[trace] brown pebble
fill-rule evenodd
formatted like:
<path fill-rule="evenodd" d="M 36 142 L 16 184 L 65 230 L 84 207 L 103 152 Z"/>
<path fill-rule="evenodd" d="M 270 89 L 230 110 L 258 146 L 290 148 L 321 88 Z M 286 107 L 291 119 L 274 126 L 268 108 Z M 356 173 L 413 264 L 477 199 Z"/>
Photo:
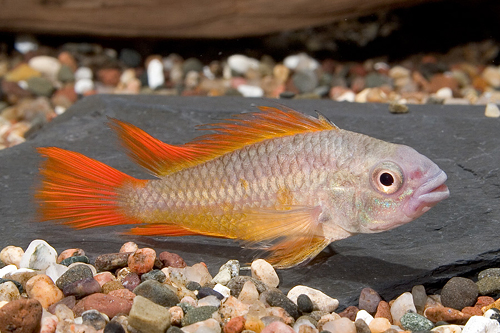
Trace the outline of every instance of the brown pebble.
<path fill-rule="evenodd" d="M 101 287 L 106 283 L 112 281 L 116 281 L 116 278 L 112 273 L 108 272 L 102 272 L 95 275 L 94 274 L 94 279 L 100 283 Z"/>
<path fill-rule="evenodd" d="M 479 296 L 477 300 L 475 305 L 474 306 L 482 308 L 482 307 L 487 306 L 495 302 L 495 299 L 489 296 Z"/>
<path fill-rule="evenodd" d="M 393 321 L 392 316 L 390 310 L 390 305 L 386 301 L 382 301 L 378 304 L 377 309 L 377 310 L 374 317 L 377 318 L 385 318 L 389 320 L 392 325 Z"/>
<path fill-rule="evenodd" d="M 61 252 L 58 257 L 56 262 L 59 263 L 66 259 L 70 257 L 77 256 L 84 256 L 85 254 L 84 250 L 75 248 L 71 249 L 67 249 Z"/>
<path fill-rule="evenodd" d="M 139 274 L 143 274 L 148 272 L 153 269 L 156 257 L 156 253 L 154 249 L 148 248 L 139 249 L 129 256 L 128 261 L 128 266 L 132 272 Z"/>
<path fill-rule="evenodd" d="M 41 323 L 43 308 L 39 301 L 32 299 L 20 299 L 9 302 L 0 308 L 0 331 L 6 333 L 26 333 L 39 332 L 41 328 Z"/>
<path fill-rule="evenodd" d="M 122 253 L 113 253 L 100 255 L 96 258 L 95 262 L 95 266 L 98 271 L 111 271 L 120 268 L 126 267 L 128 264 L 128 257 L 132 253 L 124 252 Z"/>
<path fill-rule="evenodd" d="M 121 282 L 117 281 L 108 281 L 110 282 L 106 282 L 102 287 L 102 292 L 105 294 L 109 294 L 111 291 L 125 288 Z"/>
<path fill-rule="evenodd" d="M 356 306 L 350 306 L 340 313 L 339 314 L 340 318 L 341 317 L 349 318 L 352 321 L 354 322 L 356 317 L 356 315 L 359 310 Z"/>
<path fill-rule="evenodd" d="M 118 297 L 131 301 L 135 298 L 136 294 L 135 294 L 131 291 L 127 289 L 123 288 L 124 289 L 119 289 L 111 291 L 107 294 L 109 295 Z"/>
<path fill-rule="evenodd" d="M 443 74 L 435 74 L 431 79 L 427 88 L 427 91 L 431 93 L 435 93 L 440 89 L 445 87 L 449 87 L 455 93 L 459 88 L 458 82 L 454 77 Z"/>
<path fill-rule="evenodd" d="M 68 308 L 73 309 L 76 303 L 76 297 L 74 296 L 69 296 L 64 298 L 58 302 L 53 304 L 50 306 L 49 306 L 48 310 L 51 314 L 55 314 L 55 309 L 57 305 L 62 304 L 66 305 Z"/>
<path fill-rule="evenodd" d="M 125 276 L 121 282 L 125 288 L 131 291 L 133 291 L 141 282 L 141 280 L 137 273 L 132 272 L 126 276 Z"/>
<path fill-rule="evenodd" d="M 458 310 L 452 308 L 440 306 L 431 307 L 427 308 L 424 312 L 425 317 L 432 321 L 432 322 L 445 321 L 451 324 L 465 324 L 471 316 L 470 314 L 465 314 Z"/>
<path fill-rule="evenodd" d="M 115 68 L 103 68 L 98 70 L 97 75 L 98 78 L 104 85 L 116 87 L 120 81 L 121 72 L 119 69 Z"/>
<path fill-rule="evenodd" d="M 128 314 L 132 306 L 132 302 L 123 298 L 118 297 L 110 295 L 99 293 L 95 293 L 84 298 L 77 303 L 73 309 L 75 316 L 81 316 L 82 313 L 88 310 L 95 309 L 111 318 L 119 314 Z"/>
<path fill-rule="evenodd" d="M 223 332 L 226 333 L 238 333 L 242 332 L 245 327 L 245 323 L 246 321 L 244 317 L 243 316 L 240 316 L 232 318 L 224 325 Z"/>
<path fill-rule="evenodd" d="M 379 303 L 380 303 L 381 299 L 380 295 L 374 290 L 371 288 L 365 288 L 361 290 L 359 298 L 359 302 L 358 306 L 360 310 L 365 310 L 369 313 L 373 315 L 376 311 Z"/>
<path fill-rule="evenodd" d="M 183 268 L 187 266 L 185 262 L 182 257 L 181 257 L 177 254 L 164 251 L 159 254 L 159 259 L 162 263 L 164 267 L 166 267 Z"/>
<path fill-rule="evenodd" d="M 78 96 L 74 89 L 74 84 L 68 84 L 63 87 L 59 89 L 55 92 L 51 98 L 51 102 L 55 105 L 60 106 L 67 108 L 74 104 L 78 100 Z M 71 249 L 66 251 L 76 250 L 80 250 L 82 254 L 72 254 L 66 257 L 69 257 L 79 255 L 84 255 L 84 251 L 79 249 Z M 57 258 L 62 256 L 65 251 Z"/>
<path fill-rule="evenodd" d="M 74 73 L 77 70 L 78 66 L 76 59 L 74 58 L 72 54 L 66 51 L 62 51 L 58 56 L 58 60 L 62 63 L 61 64 L 68 66 Z"/>
<path fill-rule="evenodd" d="M 480 307 L 473 306 L 475 307 L 466 307 L 461 310 L 462 313 L 467 314 L 472 316 L 476 315 L 477 316 L 482 316 L 483 314 L 483 313 Z"/>

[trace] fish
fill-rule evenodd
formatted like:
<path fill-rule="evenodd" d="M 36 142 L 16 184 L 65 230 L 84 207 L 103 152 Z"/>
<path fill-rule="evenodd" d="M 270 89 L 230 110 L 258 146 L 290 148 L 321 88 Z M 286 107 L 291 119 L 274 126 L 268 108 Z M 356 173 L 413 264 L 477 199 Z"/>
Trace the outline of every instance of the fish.
<path fill-rule="evenodd" d="M 449 196 L 446 173 L 432 161 L 409 146 L 387 142 L 362 134 L 341 129 L 322 115 L 312 116 L 284 107 L 262 107 L 252 112 L 242 113 L 201 128 L 212 131 L 184 144 L 173 145 L 162 142 L 129 123 L 109 117 L 109 125 L 116 133 L 128 156 L 156 178 L 148 180 L 135 178 L 82 154 L 55 147 L 36 148 L 44 158 L 40 168 L 41 181 L 35 194 L 41 221 L 58 221 L 76 228 L 84 228 L 134 224 L 127 234 L 147 236 L 189 236 L 193 235 L 233 239 L 243 247 L 267 252 L 266 260 L 277 268 L 290 268 L 313 258 L 332 242 L 362 233 L 376 233 L 392 229 L 412 221 Z"/>

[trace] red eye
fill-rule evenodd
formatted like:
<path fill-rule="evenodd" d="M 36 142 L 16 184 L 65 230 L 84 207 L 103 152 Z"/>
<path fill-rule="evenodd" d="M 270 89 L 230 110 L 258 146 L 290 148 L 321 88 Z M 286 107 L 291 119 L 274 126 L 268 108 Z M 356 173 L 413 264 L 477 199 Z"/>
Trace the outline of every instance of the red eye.
<path fill-rule="evenodd" d="M 385 161 L 375 166 L 372 172 L 371 179 L 372 186 L 379 192 L 386 194 L 391 194 L 396 192 L 402 187 L 403 183 L 403 174 L 399 166 L 392 162 Z"/>

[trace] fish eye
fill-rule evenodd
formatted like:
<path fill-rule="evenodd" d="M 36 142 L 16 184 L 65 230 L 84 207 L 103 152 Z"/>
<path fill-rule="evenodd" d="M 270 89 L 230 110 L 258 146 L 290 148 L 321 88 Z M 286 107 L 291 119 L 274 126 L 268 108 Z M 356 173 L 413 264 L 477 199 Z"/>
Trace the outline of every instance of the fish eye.
<path fill-rule="evenodd" d="M 402 187 L 403 183 L 403 174 L 400 167 L 396 163 L 386 161 L 381 163 L 374 167 L 371 176 L 371 182 L 373 187 L 379 192 L 386 194 L 391 194 L 396 192 Z"/>

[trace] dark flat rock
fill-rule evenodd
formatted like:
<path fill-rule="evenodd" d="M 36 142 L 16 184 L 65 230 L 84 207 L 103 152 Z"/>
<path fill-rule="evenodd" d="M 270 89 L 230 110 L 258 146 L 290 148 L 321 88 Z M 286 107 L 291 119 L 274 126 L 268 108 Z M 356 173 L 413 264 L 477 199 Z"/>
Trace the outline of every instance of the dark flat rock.
<path fill-rule="evenodd" d="M 372 287 L 387 301 L 404 291 L 410 291 L 413 285 L 424 284 L 430 292 L 441 287 L 447 279 L 455 275 L 472 276 L 480 270 L 489 267 L 500 266 L 500 215 L 499 211 L 500 199 L 500 120 L 484 117 L 484 106 L 440 106 L 436 105 L 410 106 L 410 113 L 401 115 L 390 114 L 385 104 L 359 104 L 339 103 L 326 100 L 285 100 L 284 104 L 301 111 L 311 113 L 318 110 L 342 128 L 366 134 L 391 142 L 407 144 L 432 159 L 448 174 L 451 197 L 415 221 L 393 230 L 379 234 L 359 235 L 333 243 L 314 260 L 305 266 L 279 272 L 284 290 L 301 283 L 319 289 L 340 300 L 342 308 L 354 304 L 363 287 Z M 154 247 L 158 252 L 167 251 L 179 253 L 189 265 L 204 260 L 213 275 L 226 260 L 236 258 L 244 262 L 251 261 L 252 251 L 242 250 L 232 241 L 200 237 L 165 238 L 124 236 L 119 234 L 124 228 L 116 227 L 80 230 L 74 230 L 58 224 L 36 222 L 33 192 L 41 159 L 34 149 L 40 146 L 55 146 L 80 152 L 138 178 L 149 178 L 146 173 L 130 161 L 120 149 L 112 132 L 105 124 L 108 116 L 131 122 L 160 139 L 173 144 L 183 143 L 201 134 L 195 130 L 195 125 L 209 123 L 238 112 L 255 110 L 254 105 L 276 105 L 270 100 L 234 98 L 194 98 L 147 96 L 106 96 L 100 95 L 84 99 L 36 133 L 26 143 L 0 152 L 0 249 L 10 244 L 26 248 L 30 241 L 38 238 L 45 239 L 58 250 L 77 247 L 83 248 L 93 261 L 98 254 L 116 252 L 125 241 L 133 240 L 141 246 Z"/>

